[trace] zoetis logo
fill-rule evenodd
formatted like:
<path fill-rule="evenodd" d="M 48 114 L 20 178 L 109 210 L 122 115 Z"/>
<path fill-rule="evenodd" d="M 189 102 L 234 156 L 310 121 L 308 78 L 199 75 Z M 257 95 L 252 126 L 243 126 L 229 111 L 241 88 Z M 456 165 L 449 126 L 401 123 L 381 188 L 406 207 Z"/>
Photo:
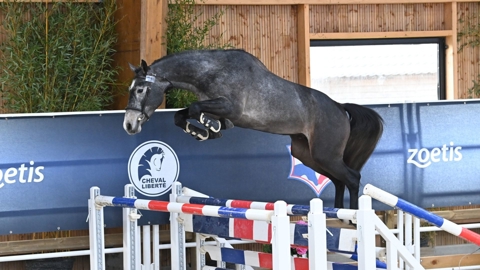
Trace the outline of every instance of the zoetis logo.
<path fill-rule="evenodd" d="M 0 170 L 0 188 L 2 188 L 7 184 L 14 184 L 18 183 L 22 184 L 29 183 L 38 183 L 44 181 L 44 176 L 42 172 L 44 170 L 44 166 L 39 166 L 35 167 L 34 161 L 30 161 L 29 164 L 22 164 L 17 167 L 12 167 Z"/>
<path fill-rule="evenodd" d="M 135 187 L 137 191 L 144 195 L 152 197 L 159 196 L 169 191 L 173 183 L 178 179 L 179 171 L 179 163 L 177 155 L 170 146 L 163 142 L 159 141 L 147 141 L 136 148 L 131 155 L 128 164 L 128 173 L 130 181 Z"/>
<path fill-rule="evenodd" d="M 408 149 L 409 157 L 406 163 L 410 163 L 420 168 L 425 168 L 429 166 L 433 163 L 441 162 L 445 162 L 460 161 L 463 157 L 461 152 L 462 146 L 454 146 L 454 142 L 450 142 L 448 146 L 445 143 L 441 148 L 437 147 L 430 150 L 426 148 L 416 149 Z"/>

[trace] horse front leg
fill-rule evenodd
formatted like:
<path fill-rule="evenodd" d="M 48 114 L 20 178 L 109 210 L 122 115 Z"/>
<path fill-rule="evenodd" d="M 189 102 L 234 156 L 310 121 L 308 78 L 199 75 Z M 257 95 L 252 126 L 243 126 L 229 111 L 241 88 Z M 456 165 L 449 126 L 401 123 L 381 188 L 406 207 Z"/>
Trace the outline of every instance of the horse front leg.
<path fill-rule="evenodd" d="M 208 130 L 205 130 L 197 127 L 193 125 L 187 121 L 189 118 L 189 109 L 187 108 L 183 109 L 176 112 L 174 117 L 175 125 L 181 128 L 187 133 L 191 135 L 197 139 L 197 140 L 202 141 L 209 139 L 210 135 Z"/>
<path fill-rule="evenodd" d="M 233 111 L 233 107 L 230 101 L 223 97 L 215 99 L 195 102 L 189 106 L 189 118 L 196 119 L 209 130 L 217 134 L 221 137 L 220 129 L 226 129 L 233 128 L 234 126 L 232 122 L 224 116 L 230 115 Z M 211 115 L 217 116 L 216 118 L 209 116 Z"/>
<path fill-rule="evenodd" d="M 199 117 L 199 119 L 198 121 L 207 128 L 211 130 L 212 132 L 219 133 L 222 126 L 220 120 L 213 119 L 213 118 L 206 115 L 202 112 Z"/>

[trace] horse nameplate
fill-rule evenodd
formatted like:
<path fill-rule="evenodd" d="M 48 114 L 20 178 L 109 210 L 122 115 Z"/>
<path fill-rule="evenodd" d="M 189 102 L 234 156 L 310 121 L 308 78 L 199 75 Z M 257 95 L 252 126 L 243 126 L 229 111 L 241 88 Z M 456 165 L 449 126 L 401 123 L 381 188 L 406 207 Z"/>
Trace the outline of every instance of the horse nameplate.
<path fill-rule="evenodd" d="M 155 76 L 147 75 L 146 77 L 146 81 L 149 82 L 153 83 L 155 80 Z"/>

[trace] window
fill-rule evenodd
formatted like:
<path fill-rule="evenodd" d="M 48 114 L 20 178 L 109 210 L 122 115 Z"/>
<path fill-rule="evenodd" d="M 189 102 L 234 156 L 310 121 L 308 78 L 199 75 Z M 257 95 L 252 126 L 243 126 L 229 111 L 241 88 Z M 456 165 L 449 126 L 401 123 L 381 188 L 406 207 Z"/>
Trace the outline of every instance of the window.
<path fill-rule="evenodd" d="M 426 39 L 387 39 L 371 40 L 311 41 L 310 55 L 311 81 L 312 88 L 322 91 L 338 102 L 350 102 L 362 104 L 395 103 L 432 101 L 445 99 L 445 55 L 444 51 L 445 45 L 443 38 L 430 38 Z"/>

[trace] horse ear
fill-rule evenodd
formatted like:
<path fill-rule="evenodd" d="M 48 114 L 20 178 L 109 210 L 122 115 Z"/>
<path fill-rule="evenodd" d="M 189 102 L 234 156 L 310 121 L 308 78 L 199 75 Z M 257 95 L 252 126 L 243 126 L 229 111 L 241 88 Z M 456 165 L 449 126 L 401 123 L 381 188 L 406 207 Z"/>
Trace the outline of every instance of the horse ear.
<path fill-rule="evenodd" d="M 128 63 L 130 68 L 133 72 L 136 72 L 137 68 L 138 67 L 136 67 L 130 63 Z"/>
<path fill-rule="evenodd" d="M 142 59 L 141 62 L 141 66 L 143 70 L 145 73 L 146 74 L 148 72 L 149 68 L 146 62 L 144 62 L 146 61 Z"/>

